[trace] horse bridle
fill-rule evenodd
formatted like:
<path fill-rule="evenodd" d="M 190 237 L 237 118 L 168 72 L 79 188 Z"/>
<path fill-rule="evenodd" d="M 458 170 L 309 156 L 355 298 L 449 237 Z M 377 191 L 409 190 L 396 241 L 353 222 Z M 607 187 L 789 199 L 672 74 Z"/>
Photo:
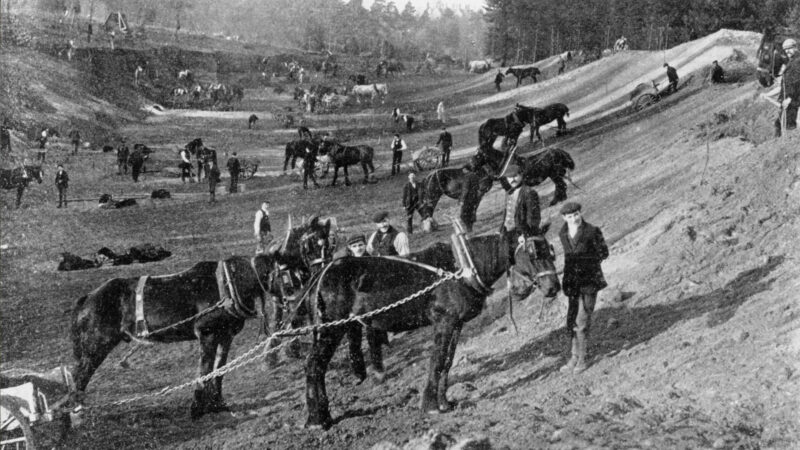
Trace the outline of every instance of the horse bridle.
<path fill-rule="evenodd" d="M 550 255 L 554 257 L 555 252 L 554 251 L 552 244 L 550 244 L 544 236 L 533 236 L 526 239 L 525 237 L 526 241 L 530 239 L 539 242 L 543 242 L 550 247 Z M 545 271 L 537 272 L 534 276 L 534 283 L 538 285 L 537 279 L 547 276 L 555 275 L 558 273 L 554 270 L 543 270 Z M 527 251 L 526 243 L 520 243 L 515 250 L 515 252 L 521 248 L 525 251 Z M 534 248 L 534 252 L 535 256 L 539 254 Z M 533 257 L 533 260 L 541 259 Z"/>
<path fill-rule="evenodd" d="M 319 238 L 321 250 L 319 258 L 310 259 L 310 258 L 305 251 L 308 242 L 312 239 L 317 238 L 314 232 L 303 235 L 300 239 L 301 258 L 311 273 L 315 267 L 323 265 L 329 261 L 332 256 L 332 252 L 329 251 L 331 246 L 329 237 L 324 238 Z"/>

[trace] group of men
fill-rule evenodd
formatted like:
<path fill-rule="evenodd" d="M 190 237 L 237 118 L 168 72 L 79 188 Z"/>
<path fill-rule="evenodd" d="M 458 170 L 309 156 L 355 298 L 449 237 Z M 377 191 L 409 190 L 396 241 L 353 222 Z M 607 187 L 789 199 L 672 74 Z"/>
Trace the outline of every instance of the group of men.
<path fill-rule="evenodd" d="M 764 99 L 778 107 L 781 111 L 779 117 L 775 122 L 775 132 L 776 136 L 781 136 L 783 129 L 792 129 L 796 128 L 797 111 L 800 104 L 800 99 L 793 99 L 788 97 L 785 92 L 784 79 L 784 74 L 790 62 L 794 60 L 800 53 L 796 39 L 788 38 L 781 45 L 783 52 L 782 56 L 777 50 L 773 56 L 775 63 L 775 67 L 779 67 L 772 89 L 765 93 L 761 94 Z"/>

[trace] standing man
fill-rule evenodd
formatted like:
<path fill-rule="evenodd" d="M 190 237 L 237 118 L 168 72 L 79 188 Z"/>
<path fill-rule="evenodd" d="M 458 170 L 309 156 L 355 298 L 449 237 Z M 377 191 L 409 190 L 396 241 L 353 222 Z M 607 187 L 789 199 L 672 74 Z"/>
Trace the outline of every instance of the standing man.
<path fill-rule="evenodd" d="M 217 184 L 221 182 L 220 173 L 219 169 L 213 160 L 210 160 L 208 164 L 208 170 L 207 175 L 209 186 L 210 198 L 209 203 L 216 203 L 216 199 L 215 197 Z"/>
<path fill-rule="evenodd" d="M 666 72 L 668 79 L 669 84 L 668 85 L 668 92 L 673 93 L 677 91 L 677 89 L 679 78 L 678 74 L 675 68 L 666 63 L 662 66 L 666 68 Z"/>
<path fill-rule="evenodd" d="M 308 189 L 308 180 L 310 177 L 315 188 L 319 188 L 320 186 L 317 182 L 315 174 L 316 166 L 316 152 L 312 147 L 310 142 L 306 142 L 303 159 L 303 188 Z"/>
<path fill-rule="evenodd" d="M 407 257 L 410 253 L 408 237 L 405 233 L 396 229 L 389 223 L 389 212 L 380 212 L 373 217 L 373 221 L 376 225 L 377 231 L 372 234 L 367 243 L 366 251 L 373 256 L 396 256 Z"/>
<path fill-rule="evenodd" d="M 725 81 L 724 76 L 724 70 L 719 66 L 718 61 L 714 60 L 712 63 L 712 67 L 711 69 L 710 76 L 712 83 L 722 83 Z"/>
<path fill-rule="evenodd" d="M 479 186 L 480 178 L 477 172 L 480 168 L 476 167 L 471 170 L 466 166 L 461 170 L 464 171 L 464 178 L 462 186 L 461 200 L 461 210 L 460 217 L 462 222 L 465 226 L 466 232 L 472 232 L 473 226 L 477 219 L 477 211 L 481 198 L 480 188 Z"/>
<path fill-rule="evenodd" d="M 70 131 L 69 136 L 74 147 L 73 150 L 73 155 L 77 155 L 79 146 L 80 146 L 81 140 L 81 136 L 79 130 L 75 129 L 74 129 Z"/>
<path fill-rule="evenodd" d="M 118 175 L 127 174 L 128 172 L 128 166 L 130 154 L 128 146 L 127 146 L 125 137 L 122 137 L 120 145 L 117 150 L 117 155 Z"/>
<path fill-rule="evenodd" d="M 181 161 L 179 166 L 181 173 L 181 180 L 184 184 L 187 176 L 191 183 L 195 182 L 192 177 L 191 170 L 192 165 L 190 159 L 190 153 L 188 149 L 184 147 L 180 152 Z"/>
<path fill-rule="evenodd" d="M 39 145 L 37 153 L 37 160 L 44 163 L 46 158 L 46 145 L 48 137 L 48 133 L 47 129 L 43 129 L 41 133 L 40 137 L 38 141 Z"/>
<path fill-rule="evenodd" d="M 240 162 L 237 157 L 237 153 L 233 151 L 231 158 L 228 159 L 227 163 L 227 167 L 230 177 L 230 187 L 229 194 L 238 193 L 238 180 L 241 168 Z"/>
<path fill-rule="evenodd" d="M 408 175 L 408 183 L 404 186 L 403 193 L 403 206 L 405 209 L 407 217 L 407 230 L 408 234 L 413 234 L 413 218 L 414 212 L 418 210 L 421 205 L 423 193 L 422 190 L 422 186 L 415 181 L 415 172 L 410 172 Z"/>
<path fill-rule="evenodd" d="M 523 175 L 514 164 L 507 168 L 508 178 L 502 176 L 499 180 L 506 193 L 506 199 L 505 216 L 502 225 L 506 232 L 510 233 L 509 245 L 511 248 L 509 254 L 513 256 L 515 247 L 521 238 L 523 243 L 525 239 L 541 234 L 539 230 L 541 218 L 540 204 L 538 194 L 534 189 L 523 182 Z"/>
<path fill-rule="evenodd" d="M 437 111 L 436 109 L 438 121 L 439 120 L 443 125 L 447 122 L 447 116 L 445 106 L 443 101 L 440 101 L 437 106 Z"/>
<path fill-rule="evenodd" d="M 399 133 L 396 133 L 391 143 L 392 157 L 391 175 L 393 176 L 400 173 L 400 166 L 402 158 L 402 152 L 407 149 L 406 143 L 404 141 L 400 136 Z"/>
<path fill-rule="evenodd" d="M 441 145 L 442 153 L 441 167 L 448 167 L 450 159 L 450 154 L 452 147 L 452 135 L 445 129 L 447 128 L 443 126 L 440 134 L 436 144 L 434 145 Z"/>
<path fill-rule="evenodd" d="M 91 43 L 91 40 L 93 32 L 93 26 L 91 22 L 88 23 L 87 32 L 87 43 Z"/>
<path fill-rule="evenodd" d="M 560 212 L 565 222 L 559 235 L 564 251 L 564 259 L 565 263 L 562 282 L 563 292 L 569 299 L 567 319 L 567 329 L 571 337 L 571 356 L 567 363 L 559 370 L 563 373 L 571 372 L 578 374 L 587 369 L 587 351 L 591 317 L 597 296 L 597 292 L 607 286 L 601 267 L 601 261 L 609 257 L 609 251 L 600 229 L 584 221 L 581 214 L 581 205 L 574 202 L 568 202 L 562 206 Z"/>
<path fill-rule="evenodd" d="M 498 70 L 494 80 L 494 83 L 496 87 L 497 92 L 501 91 L 500 85 L 503 81 L 504 80 L 504 76 L 501 70 Z"/>
<path fill-rule="evenodd" d="M 4 118 L 1 126 L 0 127 L 0 152 L 6 152 L 11 153 L 11 143 L 9 122 L 7 118 Z"/>
<path fill-rule="evenodd" d="M 273 239 L 271 232 L 271 227 L 269 215 L 269 202 L 265 201 L 255 215 L 254 228 L 254 234 L 257 243 L 256 254 L 261 254 L 266 253 Z"/>
<path fill-rule="evenodd" d="M 558 71 L 558 75 L 560 75 L 564 73 L 566 65 L 566 62 L 562 55 L 561 57 L 560 55 L 559 60 Z"/>
<path fill-rule="evenodd" d="M 132 178 L 134 182 L 138 182 L 139 176 L 141 172 L 144 165 L 145 160 L 143 152 L 141 149 L 136 149 L 130 153 L 128 160 L 131 166 L 131 170 Z"/>
<path fill-rule="evenodd" d="M 58 190 L 59 198 L 58 208 L 61 208 L 62 206 L 67 207 L 67 202 L 66 195 L 68 186 L 69 178 L 67 172 L 64 170 L 63 165 L 59 164 L 57 167 L 57 173 L 55 179 L 55 184 Z"/>

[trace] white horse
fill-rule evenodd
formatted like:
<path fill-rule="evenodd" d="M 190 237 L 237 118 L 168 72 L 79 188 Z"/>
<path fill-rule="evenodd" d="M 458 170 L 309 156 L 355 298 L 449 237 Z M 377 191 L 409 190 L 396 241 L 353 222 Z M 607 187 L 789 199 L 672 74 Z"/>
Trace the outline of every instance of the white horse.
<path fill-rule="evenodd" d="M 469 73 L 484 73 L 492 68 L 490 60 L 477 60 L 469 62 Z"/>

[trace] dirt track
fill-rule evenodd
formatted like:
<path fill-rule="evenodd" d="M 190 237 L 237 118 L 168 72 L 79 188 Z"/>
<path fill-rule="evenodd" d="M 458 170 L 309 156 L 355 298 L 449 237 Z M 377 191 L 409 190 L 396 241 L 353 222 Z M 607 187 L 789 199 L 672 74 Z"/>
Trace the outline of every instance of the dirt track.
<path fill-rule="evenodd" d="M 544 306 L 543 321 L 536 323 L 543 298 L 538 293 L 514 307 L 520 334 L 515 334 L 506 313 L 504 281 L 499 282 L 485 312 L 465 328 L 451 376 L 450 398 L 459 404 L 453 413 L 429 417 L 416 409 L 427 369 L 430 329 L 394 337 L 387 356 L 388 380 L 355 385 L 343 350 L 338 351 L 327 380 L 335 426 L 329 431 L 305 431 L 303 361 L 287 359 L 274 368 L 258 363 L 226 376 L 224 390 L 234 414 L 213 414 L 193 423 L 188 417 L 190 391 L 143 400 L 124 407 L 89 409 L 87 424 L 70 435 L 67 448 L 366 448 L 385 440 L 401 445 L 433 428 L 455 436 L 485 435 L 495 448 L 794 448 L 799 444 L 800 344 L 799 262 L 800 133 L 778 140 L 766 139 L 774 112 L 754 100 L 757 84 L 751 79 L 724 85 L 706 85 L 699 76 L 664 102 L 636 115 L 620 110 L 632 86 L 661 74 L 664 56 L 684 74 L 739 50 L 751 58 L 755 50 L 753 34 L 722 32 L 661 54 L 623 53 L 544 82 L 494 94 L 488 75 L 449 74 L 446 80 L 411 77 L 390 83 L 392 101 L 428 118 L 441 98 L 455 104 L 449 109 L 460 125 L 452 127 L 459 158 L 473 151 L 479 120 L 503 114 L 516 103 L 539 105 L 561 100 L 571 106 L 570 136 L 556 139 L 548 129 L 547 142 L 568 150 L 578 164 L 568 194 L 584 205 L 586 220 L 602 227 L 613 254 L 602 266 L 611 287 L 603 291 L 593 321 L 590 369 L 578 376 L 562 376 L 557 369 L 564 362 L 566 299 L 562 296 Z M 71 363 L 68 313 L 74 300 L 112 276 L 173 273 L 199 260 L 251 253 L 251 214 L 264 197 L 272 200 L 273 227 L 283 229 L 287 215 L 335 214 L 347 233 L 370 230 L 369 218 L 376 209 L 389 209 L 399 223 L 402 178 L 387 178 L 388 137 L 393 131 L 388 104 L 354 115 L 309 116 L 313 127 L 349 127 L 353 139 L 375 145 L 382 167 L 377 184 L 304 191 L 291 176 L 250 179 L 245 193 L 208 207 L 203 184 L 167 185 L 185 198 L 118 211 L 53 209 L 51 183 L 33 187 L 23 210 L 3 210 L 2 244 L 10 245 L 2 259 L 2 367 L 44 368 Z M 261 115 L 272 105 L 254 101 L 244 107 L 263 117 L 256 130 L 247 130 L 245 120 L 214 114 L 188 114 L 126 126 L 124 134 L 162 149 L 154 155 L 153 168 L 175 164 L 178 156 L 169 148 L 199 136 L 223 153 L 236 150 L 241 157 L 258 159 L 268 170 L 280 170 L 287 133 Z M 128 371 L 115 364 L 128 347 L 118 347 L 97 373 L 87 392 L 90 405 L 151 392 L 196 376 L 196 343 L 148 347 L 133 357 Z M 111 173 L 112 155 L 88 154 L 68 161 L 75 197 L 97 196 L 100 192 L 143 193 L 168 184 L 156 174 L 146 174 L 139 186 Z M 88 256 L 102 246 L 123 247 L 144 241 L 162 244 L 176 255 L 159 263 L 64 273 L 54 271 L 61 250 Z M 480 204 L 478 233 L 497 229 L 502 212 L 502 192 L 496 189 Z M 233 358 L 261 340 L 254 321 L 234 340 Z M 436 142 L 436 128 L 404 136 L 412 149 Z M 438 233 L 411 236 L 415 250 L 447 238 L 447 227 Z M 549 181 L 538 189 L 543 204 L 549 203 L 553 189 Z M 543 213 L 558 231 L 562 221 L 553 207 Z M 437 211 L 438 218 L 457 203 L 445 199 Z M 548 236 L 561 253 L 554 230 Z M 360 168 L 350 174 L 360 182 Z"/>

